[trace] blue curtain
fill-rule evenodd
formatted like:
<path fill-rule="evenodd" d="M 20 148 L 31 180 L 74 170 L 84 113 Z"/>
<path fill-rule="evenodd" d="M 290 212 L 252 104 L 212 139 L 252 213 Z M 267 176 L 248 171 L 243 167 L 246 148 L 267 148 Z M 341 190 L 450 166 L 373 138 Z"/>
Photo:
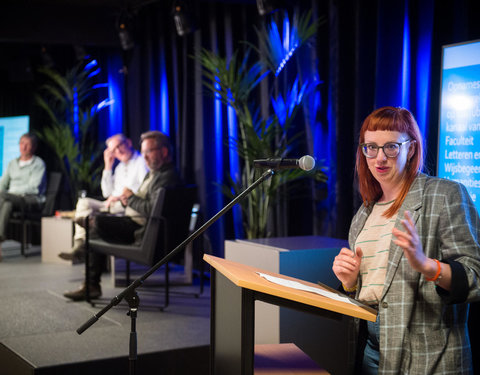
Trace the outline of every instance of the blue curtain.
<path fill-rule="evenodd" d="M 288 12 L 311 10 L 314 18 L 323 19 L 315 39 L 306 47 L 296 52 L 296 58 L 286 64 L 289 73 L 302 72 L 302 80 L 315 80 L 319 83 L 316 92 L 310 96 L 298 121 L 296 131 L 305 133 L 305 138 L 290 155 L 311 154 L 328 165 L 329 181 L 323 186 L 311 184 L 302 190 L 302 199 L 296 200 L 286 195 L 274 213 L 273 236 L 315 234 L 346 238 L 351 218 L 361 202 L 354 186 L 354 164 L 358 133 L 362 120 L 374 109 L 383 105 L 406 106 L 415 114 L 426 139 L 427 153 L 427 168 L 431 169 L 435 162 L 440 51 L 442 45 L 480 37 L 479 27 L 473 22 L 459 22 L 478 6 L 468 2 L 457 2 L 453 5 L 430 0 L 360 1 L 339 2 L 334 0 L 319 2 L 311 0 L 294 5 Z M 228 57 L 236 50 L 243 51 L 242 39 L 257 44 L 254 27 L 279 17 L 278 13 L 262 17 L 258 15 L 255 4 L 203 3 L 195 8 L 198 30 L 182 37 L 177 36 L 166 4 L 152 4 L 137 14 L 137 42 L 129 60 L 123 102 L 128 109 L 126 132 L 135 140 L 145 130 L 159 129 L 170 135 L 174 144 L 177 165 L 186 181 L 198 184 L 203 215 L 208 219 L 227 203 L 218 186 L 229 176 L 240 172 L 241 160 L 226 144 L 226 138 L 236 136 L 235 117 L 231 110 L 209 95 L 202 85 L 201 66 L 192 56 L 202 47 Z M 209 230 L 213 254 L 222 255 L 224 239 L 242 237 L 239 209 L 229 213 Z M 260 86 L 256 95 L 262 115 L 268 115 L 273 87 L 267 82 Z"/>

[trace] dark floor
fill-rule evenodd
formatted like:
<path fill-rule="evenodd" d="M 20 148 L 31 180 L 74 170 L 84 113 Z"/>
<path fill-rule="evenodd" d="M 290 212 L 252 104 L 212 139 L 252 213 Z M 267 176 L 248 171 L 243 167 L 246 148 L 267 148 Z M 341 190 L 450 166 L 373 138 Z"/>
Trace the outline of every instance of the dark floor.
<path fill-rule="evenodd" d="M 84 266 L 41 263 L 39 247 L 29 249 L 29 258 L 21 257 L 16 243 L 8 241 L 2 244 L 4 262 L 0 262 L 0 296 L 3 314 L 0 320 L 0 374 L 42 373 L 68 374 L 79 373 L 107 373 L 104 368 L 117 369 L 115 373 L 128 373 L 129 340 L 132 320 L 127 316 L 128 306 L 123 303 L 111 309 L 81 335 L 76 334 L 77 329 L 105 306 L 92 307 L 84 302 L 71 302 L 63 297 L 63 292 L 77 287 L 83 280 Z M 163 276 L 161 271 L 152 276 L 139 291 L 140 305 L 136 322 L 138 349 L 137 365 L 140 373 L 190 374 L 191 359 L 203 358 L 202 363 L 195 364 L 196 374 L 207 373 L 210 318 L 210 292 L 208 281 L 203 294 L 197 298 L 192 295 L 171 294 L 169 307 L 163 312 L 154 306 L 162 303 L 163 295 L 149 293 L 153 288 L 150 284 L 158 284 Z M 103 301 L 107 303 L 123 289 L 113 287 L 109 274 L 105 274 L 102 280 Z M 198 277 L 194 277 L 194 285 L 172 287 L 173 292 L 199 292 Z M 178 265 L 171 273 L 172 281 L 180 280 L 184 269 Z M 137 277 L 147 271 L 137 266 L 134 271 Z M 123 265 L 117 260 L 116 264 L 117 270 Z"/>
<path fill-rule="evenodd" d="M 0 319 L 0 375 L 46 374 L 117 374 L 130 374 L 128 357 L 131 319 L 127 316 L 128 306 L 123 302 L 110 310 L 81 335 L 76 334 L 77 329 L 102 309 L 104 305 L 93 307 L 84 302 L 71 302 L 63 297 L 63 292 L 77 287 L 81 284 L 84 274 L 84 265 L 73 265 L 41 263 L 39 246 L 29 249 L 27 258 L 20 256 L 19 244 L 10 241 L 2 243 L 4 261 L 0 263 L 0 296 L 2 312 Z M 188 375 L 205 375 L 209 373 L 210 309 L 210 290 L 208 276 L 203 294 L 197 298 L 191 295 L 172 293 L 169 307 L 163 312 L 153 306 L 163 303 L 163 296 L 150 293 L 153 284 L 160 284 L 164 273 L 160 270 L 147 280 L 146 285 L 138 290 L 140 301 L 137 322 L 138 359 L 136 360 L 137 374 Z M 470 318 L 470 335 L 476 375 L 480 373 L 478 350 L 480 346 L 478 323 L 480 302 L 471 305 Z M 102 282 L 103 294 L 102 300 L 105 304 L 124 289 L 113 286 L 109 274 L 104 274 Z M 194 285 L 173 287 L 173 291 L 185 293 L 199 293 L 199 280 L 198 275 L 194 279 Z M 177 266 L 171 272 L 172 283 L 179 282 L 183 275 L 183 267 Z M 124 265 L 122 261 L 116 260 L 117 280 L 121 284 Z M 136 266 L 132 270 L 134 278 L 142 275 L 147 269 Z"/>

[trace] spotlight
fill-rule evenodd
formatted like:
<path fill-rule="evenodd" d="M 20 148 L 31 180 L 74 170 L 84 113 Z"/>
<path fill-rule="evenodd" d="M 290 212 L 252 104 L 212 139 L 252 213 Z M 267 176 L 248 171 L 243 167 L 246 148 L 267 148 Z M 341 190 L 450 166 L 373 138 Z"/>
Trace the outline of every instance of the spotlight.
<path fill-rule="evenodd" d="M 79 61 L 84 60 L 89 57 L 86 52 L 84 47 L 79 45 L 73 45 L 73 48 L 76 60 Z"/>
<path fill-rule="evenodd" d="M 119 18 L 117 24 L 117 30 L 121 46 L 122 49 L 126 51 L 132 49 L 135 45 L 131 30 L 129 23 L 130 16 L 126 13 L 122 13 Z"/>
<path fill-rule="evenodd" d="M 175 25 L 178 36 L 183 36 L 189 33 L 195 31 L 196 27 L 194 20 L 193 14 L 188 8 L 184 2 L 178 2 L 174 4 L 173 15 Z"/>
<path fill-rule="evenodd" d="M 274 11 L 278 10 L 279 6 L 278 1 L 272 0 L 256 0 L 258 11 L 261 16 L 263 16 L 274 12 Z"/>
<path fill-rule="evenodd" d="M 55 65 L 55 64 L 52 57 L 45 46 L 42 46 L 41 49 L 41 56 L 42 64 L 47 67 L 49 68 L 53 68 Z"/>

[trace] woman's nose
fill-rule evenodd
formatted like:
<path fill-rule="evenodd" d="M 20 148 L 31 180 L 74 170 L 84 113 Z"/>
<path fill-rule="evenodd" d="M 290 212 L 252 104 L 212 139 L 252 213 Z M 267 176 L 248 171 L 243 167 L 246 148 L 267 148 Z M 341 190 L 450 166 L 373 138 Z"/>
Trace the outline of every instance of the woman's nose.
<path fill-rule="evenodd" d="M 387 159 L 387 157 L 384 152 L 383 148 L 379 148 L 377 154 L 377 160 L 383 160 Z"/>

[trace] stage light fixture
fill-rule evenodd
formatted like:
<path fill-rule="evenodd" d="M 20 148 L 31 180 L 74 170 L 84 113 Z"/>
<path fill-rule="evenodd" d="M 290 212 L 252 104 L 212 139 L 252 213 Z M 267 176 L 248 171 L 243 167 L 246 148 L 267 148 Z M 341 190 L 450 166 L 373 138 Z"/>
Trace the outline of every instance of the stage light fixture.
<path fill-rule="evenodd" d="M 73 48 L 76 60 L 78 61 L 82 61 L 89 57 L 86 52 L 85 48 L 83 46 L 79 45 L 73 45 Z"/>
<path fill-rule="evenodd" d="M 134 48 L 135 44 L 130 24 L 130 16 L 127 11 L 123 10 L 117 20 L 117 24 L 116 26 L 118 35 L 120 42 L 121 48 L 125 51 L 127 51 Z"/>
<path fill-rule="evenodd" d="M 47 66 L 45 67 L 51 68 L 55 66 L 54 60 L 45 46 L 42 46 L 41 49 L 41 57 L 42 65 Z"/>
<path fill-rule="evenodd" d="M 258 11 L 261 16 L 262 16 L 275 12 L 279 7 L 278 1 L 272 0 L 256 0 Z"/>
<path fill-rule="evenodd" d="M 185 2 L 178 1 L 174 5 L 173 12 L 173 16 L 176 29 L 178 35 L 183 36 L 194 31 L 196 27 L 192 11 Z"/>
<path fill-rule="evenodd" d="M 125 23 L 120 23 L 119 26 L 118 34 L 120 41 L 121 46 L 123 50 L 129 50 L 133 48 L 134 46 L 134 41 L 132 36 Z"/>

